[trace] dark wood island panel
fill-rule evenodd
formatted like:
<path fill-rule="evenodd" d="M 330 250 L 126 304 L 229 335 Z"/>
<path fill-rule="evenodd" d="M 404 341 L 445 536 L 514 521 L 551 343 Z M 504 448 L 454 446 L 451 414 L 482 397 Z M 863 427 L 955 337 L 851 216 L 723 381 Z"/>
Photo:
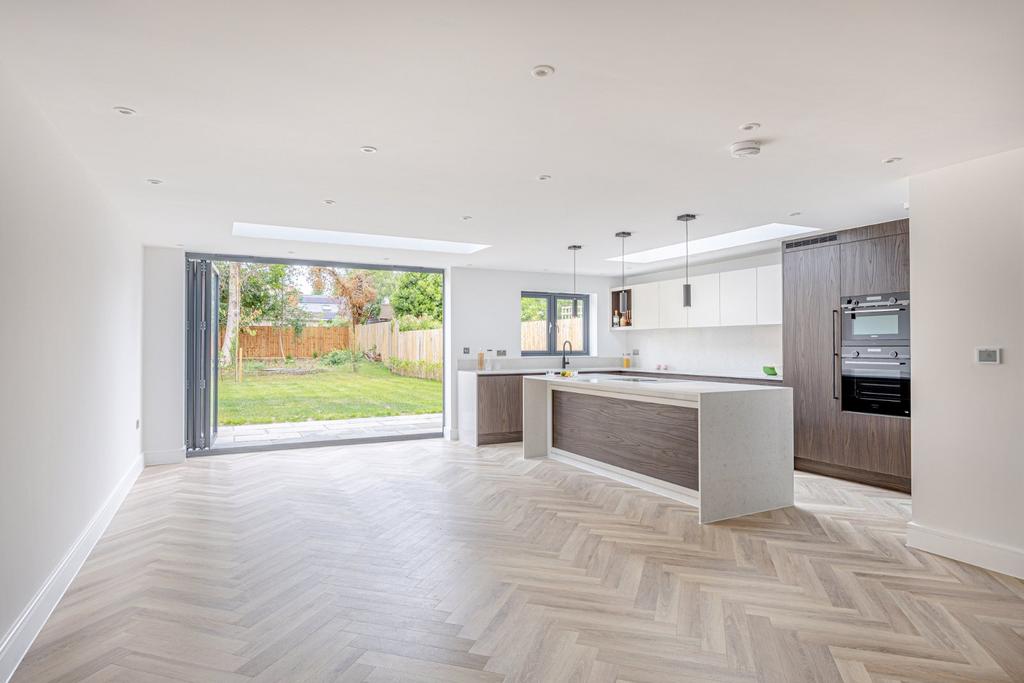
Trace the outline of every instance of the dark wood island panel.
<path fill-rule="evenodd" d="M 552 446 L 557 449 L 698 491 L 698 410 L 693 408 L 556 390 L 552 392 L 551 413 Z"/>

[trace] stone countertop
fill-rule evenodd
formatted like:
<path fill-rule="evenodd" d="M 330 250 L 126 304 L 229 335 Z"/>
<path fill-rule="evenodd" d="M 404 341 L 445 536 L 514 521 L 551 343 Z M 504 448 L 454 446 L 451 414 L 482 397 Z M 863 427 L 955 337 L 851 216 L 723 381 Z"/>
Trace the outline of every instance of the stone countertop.
<path fill-rule="evenodd" d="M 690 400 L 698 400 L 702 394 L 717 394 L 741 392 L 760 392 L 791 391 L 790 388 L 780 386 L 687 380 L 664 378 L 651 381 L 628 381 L 614 375 L 603 375 L 598 373 L 593 375 L 581 375 L 569 378 L 557 376 L 537 375 L 526 376 L 525 380 L 532 382 L 548 382 L 556 385 L 560 384 L 586 391 L 623 393 L 644 396 Z"/>
<path fill-rule="evenodd" d="M 784 378 L 780 375 L 774 377 L 756 373 L 741 373 L 731 372 L 725 373 L 697 372 L 677 370 L 660 370 L 640 368 L 624 368 L 620 366 L 591 367 L 575 367 L 571 365 L 568 369 L 583 373 L 597 373 L 630 372 L 657 375 L 681 375 L 715 377 L 740 380 L 749 379 L 772 381 L 777 381 L 781 384 Z M 548 372 L 560 372 L 561 368 L 557 367 L 549 368 L 511 368 L 491 370 L 480 370 L 472 369 L 459 371 L 483 376 L 490 375 L 542 375 Z"/>

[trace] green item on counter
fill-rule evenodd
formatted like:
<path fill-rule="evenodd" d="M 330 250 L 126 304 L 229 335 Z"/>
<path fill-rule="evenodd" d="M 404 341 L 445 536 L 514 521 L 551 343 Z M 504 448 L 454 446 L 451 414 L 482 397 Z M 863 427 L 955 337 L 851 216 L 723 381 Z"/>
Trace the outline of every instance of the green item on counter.
<path fill-rule="evenodd" d="M 777 372 L 775 366 L 763 366 L 762 369 L 766 376 L 777 376 Z"/>

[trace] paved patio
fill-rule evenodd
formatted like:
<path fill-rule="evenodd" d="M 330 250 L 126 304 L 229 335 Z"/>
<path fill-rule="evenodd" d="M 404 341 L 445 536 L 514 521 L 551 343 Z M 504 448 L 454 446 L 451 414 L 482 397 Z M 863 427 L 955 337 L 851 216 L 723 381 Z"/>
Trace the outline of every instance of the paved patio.
<path fill-rule="evenodd" d="M 309 421 L 219 427 L 214 448 L 249 446 L 259 446 L 290 443 L 299 443 L 360 438 L 383 438 L 404 435 L 441 433 L 442 427 L 442 413 L 417 415 L 359 418 L 343 420 Z"/>

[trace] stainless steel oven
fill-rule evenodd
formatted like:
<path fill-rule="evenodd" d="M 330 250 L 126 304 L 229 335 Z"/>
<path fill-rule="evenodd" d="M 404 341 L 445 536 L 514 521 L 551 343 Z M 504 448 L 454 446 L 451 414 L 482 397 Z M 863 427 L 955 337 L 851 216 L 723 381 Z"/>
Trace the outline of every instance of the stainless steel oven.
<path fill-rule="evenodd" d="M 910 397 L 911 359 L 909 346 L 843 346 L 841 354 L 841 407 L 844 411 L 910 417 Z"/>
<path fill-rule="evenodd" d="M 909 292 L 843 296 L 840 303 L 843 346 L 868 345 L 910 346 L 910 301 Z"/>

